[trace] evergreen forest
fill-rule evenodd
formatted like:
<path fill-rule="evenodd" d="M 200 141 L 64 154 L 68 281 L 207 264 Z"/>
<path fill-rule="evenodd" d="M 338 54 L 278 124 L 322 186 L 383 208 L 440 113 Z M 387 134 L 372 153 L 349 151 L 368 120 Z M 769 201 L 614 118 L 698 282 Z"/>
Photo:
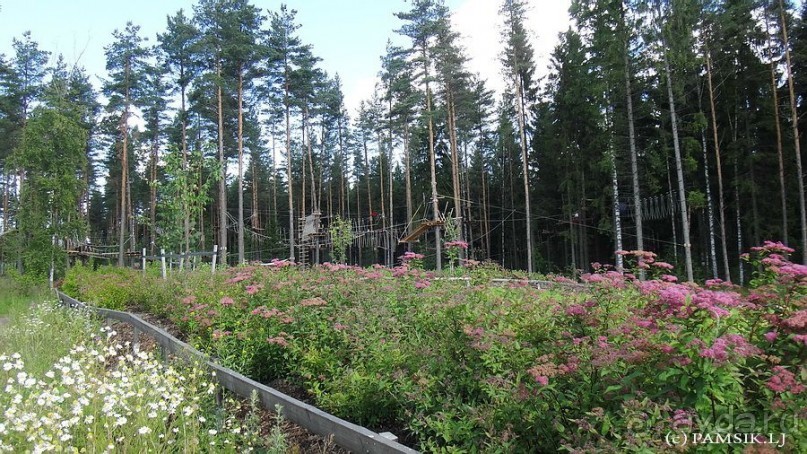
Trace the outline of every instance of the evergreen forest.
<path fill-rule="evenodd" d="M 145 37 L 136 23 L 122 24 L 108 40 L 103 84 L 94 84 L 88 71 L 43 48 L 29 32 L 13 39 L 13 52 L 0 57 L 0 261 L 5 267 L 45 276 L 53 263 L 65 267 L 69 250 L 104 246 L 109 262 L 125 265 L 163 250 L 186 254 L 218 248 L 219 259 L 231 264 L 280 258 L 309 263 L 340 260 L 359 265 L 395 265 L 407 251 L 422 254 L 427 268 L 445 269 L 457 259 L 468 264 L 490 261 L 506 269 L 574 274 L 596 262 L 622 267 L 623 251 L 651 251 L 673 266 L 681 280 L 721 279 L 743 284 L 753 271 L 740 257 L 765 240 L 780 241 L 796 250 L 795 259 L 807 264 L 807 216 L 801 148 L 807 123 L 807 8 L 785 0 L 572 0 L 570 28 L 558 36 L 547 76 L 541 77 L 526 17 L 527 8 L 541 8 L 541 1 L 499 0 L 499 65 L 506 90 L 497 93 L 469 69 L 468 56 L 444 0 L 401 1 L 397 27 L 378 64 L 378 83 L 356 111 L 347 110 L 340 76 L 323 70 L 315 47 L 301 39 L 296 11 L 284 5 L 263 9 L 250 0 L 197 0 L 191 9 L 169 14 L 162 33 Z M 338 227 L 347 225 L 347 253 L 333 252 Z"/>

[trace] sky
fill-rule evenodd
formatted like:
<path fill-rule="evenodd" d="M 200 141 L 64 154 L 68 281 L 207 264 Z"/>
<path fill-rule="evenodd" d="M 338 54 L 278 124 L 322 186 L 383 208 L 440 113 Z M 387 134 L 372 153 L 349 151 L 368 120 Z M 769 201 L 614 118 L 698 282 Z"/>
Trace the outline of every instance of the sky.
<path fill-rule="evenodd" d="M 112 40 L 112 31 L 124 28 L 128 20 L 141 27 L 141 36 L 148 37 L 150 45 L 156 43 L 156 34 L 164 32 L 167 18 L 183 8 L 189 15 L 196 0 L 0 0 L 0 54 L 13 55 L 12 40 L 29 30 L 42 49 L 52 52 L 54 56 L 61 53 L 69 64 L 77 63 L 85 68 L 98 88 L 106 75 L 104 49 Z M 402 24 L 392 13 L 409 10 L 410 5 L 403 0 L 286 0 L 288 7 L 298 11 L 297 22 L 302 25 L 298 32 L 304 43 L 311 44 L 315 55 L 322 58 L 321 66 L 332 75 L 338 73 L 342 81 L 346 104 L 352 116 L 361 100 L 370 98 L 380 66 L 380 58 L 384 53 L 388 39 L 399 45 L 408 44 L 393 32 Z M 455 28 L 462 36 L 471 71 L 481 74 L 489 83 L 489 89 L 502 90 L 503 82 L 498 55 L 501 49 L 498 10 L 501 0 L 446 0 Z M 568 10 L 570 0 L 528 0 L 529 10 L 526 25 L 532 36 L 539 74 L 545 74 L 551 52 L 557 43 L 557 35 L 569 27 Z M 277 10 L 282 2 L 271 0 L 252 0 L 252 4 L 264 10 Z"/>

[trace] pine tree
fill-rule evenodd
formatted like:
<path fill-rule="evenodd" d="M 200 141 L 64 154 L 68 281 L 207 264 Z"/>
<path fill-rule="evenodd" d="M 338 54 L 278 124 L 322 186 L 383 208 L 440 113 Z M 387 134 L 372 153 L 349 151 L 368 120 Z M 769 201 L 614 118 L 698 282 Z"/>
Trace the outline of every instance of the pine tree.
<path fill-rule="evenodd" d="M 295 21 L 296 11 L 287 9 L 286 5 L 281 5 L 280 11 L 270 13 L 270 27 L 268 41 L 268 45 L 272 53 L 268 63 L 269 84 L 277 88 L 282 92 L 281 101 L 285 125 L 286 170 L 288 197 L 289 223 L 289 257 L 292 262 L 295 258 L 295 232 L 294 199 L 292 170 L 293 162 L 292 155 L 291 110 L 294 105 L 293 89 L 293 73 L 301 54 L 309 53 L 308 46 L 304 46 L 295 34 L 299 26 Z"/>
<path fill-rule="evenodd" d="M 395 13 L 396 17 L 406 22 L 397 32 L 411 39 L 412 45 L 410 50 L 413 64 L 417 65 L 420 69 L 416 76 L 423 85 L 425 105 L 424 115 L 428 130 L 428 151 L 431 181 L 431 201 L 434 221 L 439 221 L 440 215 L 437 187 L 437 175 L 434 136 L 433 95 L 431 87 L 432 77 L 430 70 L 434 60 L 434 51 L 432 41 L 436 38 L 439 18 L 446 16 L 445 7 L 442 0 L 413 0 L 411 10 L 407 12 Z M 436 267 L 439 272 L 442 268 L 441 233 L 440 226 L 435 226 L 435 247 Z"/>
<path fill-rule="evenodd" d="M 529 176 L 529 163 L 527 129 L 527 113 L 530 109 L 530 103 L 534 101 L 535 90 L 532 85 L 535 71 L 534 53 L 524 26 L 525 4 L 520 0 L 504 0 L 500 13 L 504 19 L 503 38 L 506 44 L 501 60 L 505 68 L 509 82 L 514 94 L 522 160 L 523 187 L 525 196 L 527 269 L 529 274 L 533 272 L 533 248 L 532 221 Z"/>
<path fill-rule="evenodd" d="M 179 92 L 180 98 L 180 107 L 177 116 L 181 127 L 180 136 L 180 143 L 183 169 L 188 170 L 188 120 L 187 97 L 189 87 L 198 70 L 195 58 L 198 51 L 199 31 L 185 14 L 181 8 L 173 17 L 169 16 L 167 20 L 167 28 L 164 34 L 158 34 L 162 62 L 173 76 L 172 88 L 173 93 Z M 190 237 L 191 213 L 186 211 L 183 215 L 183 248 L 186 253 L 190 252 Z"/>
<path fill-rule="evenodd" d="M 128 209 L 132 201 L 128 198 L 129 188 L 129 119 L 133 107 L 140 104 L 144 94 L 146 71 L 146 61 L 150 53 L 142 44 L 144 40 L 139 34 L 140 27 L 129 22 L 123 31 L 115 30 L 113 34 L 114 42 L 105 48 L 107 62 L 106 67 L 110 77 L 104 84 L 104 93 L 109 100 L 107 110 L 118 118 L 118 135 L 121 167 L 120 192 L 120 214 L 118 230 L 118 265 L 123 267 L 126 238 L 127 223 L 130 214 Z"/>

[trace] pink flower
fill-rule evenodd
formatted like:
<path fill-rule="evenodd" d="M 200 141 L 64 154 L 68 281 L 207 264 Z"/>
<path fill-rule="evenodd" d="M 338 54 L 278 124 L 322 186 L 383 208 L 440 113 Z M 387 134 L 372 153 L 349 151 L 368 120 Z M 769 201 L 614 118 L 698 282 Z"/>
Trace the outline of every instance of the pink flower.
<path fill-rule="evenodd" d="M 807 346 L 807 334 L 803 334 L 799 335 L 794 335 L 793 340 L 797 342 L 797 343 L 801 343 Z"/>
<path fill-rule="evenodd" d="M 233 333 L 230 331 L 229 331 L 217 329 L 213 331 L 212 336 L 213 339 L 220 339 L 227 336 L 231 335 Z"/>
<path fill-rule="evenodd" d="M 702 349 L 700 353 L 701 357 L 713 359 L 718 363 L 726 363 L 731 357 L 742 358 L 761 354 L 761 350 L 747 341 L 744 337 L 738 334 L 726 334 L 726 335 L 716 338 L 710 347 Z"/>
<path fill-rule="evenodd" d="M 766 333 L 762 336 L 769 342 L 773 342 L 778 336 L 778 333 L 775 331 L 771 331 Z"/>
<path fill-rule="evenodd" d="M 543 375 L 539 375 L 539 376 L 534 377 L 537 383 L 538 383 L 543 386 L 547 386 L 549 381 L 548 377 Z"/>
<path fill-rule="evenodd" d="M 801 393 L 806 388 L 800 383 L 799 383 L 795 375 L 791 372 L 781 366 L 774 366 L 772 376 L 769 380 L 766 385 L 768 388 L 778 393 L 789 392 L 793 394 Z"/>
<path fill-rule="evenodd" d="M 430 282 L 427 280 L 419 279 L 415 281 L 414 285 L 416 289 L 422 289 L 426 288 L 430 286 Z"/>
<path fill-rule="evenodd" d="M 582 316 L 588 314 L 587 310 L 583 306 L 578 304 L 576 304 L 569 306 L 566 310 L 566 314 L 570 316 Z"/>
<path fill-rule="evenodd" d="M 220 303 L 222 306 L 226 306 L 225 307 L 234 305 L 235 302 L 234 301 L 231 297 L 227 296 L 226 296 L 222 298 L 221 297 Z"/>
<path fill-rule="evenodd" d="M 286 338 L 282 336 L 278 336 L 274 337 L 271 337 L 266 340 L 268 343 L 281 346 L 282 347 L 288 347 L 288 343 Z"/>
<path fill-rule="evenodd" d="M 666 262 L 657 261 L 657 262 L 652 263 L 652 266 L 667 270 L 671 270 L 675 267 L 674 266 Z"/>
<path fill-rule="evenodd" d="M 468 243 L 464 241 L 458 240 L 454 240 L 456 241 L 451 241 L 444 243 L 445 248 L 450 248 L 467 249 L 468 247 Z"/>
<path fill-rule="evenodd" d="M 794 329 L 802 329 L 807 328 L 807 308 L 796 312 L 790 317 L 783 321 L 783 325 L 787 326 L 789 328 Z"/>
<path fill-rule="evenodd" d="M 422 260 L 426 257 L 422 254 L 420 254 L 409 251 L 407 251 L 400 257 L 401 263 L 405 263 L 409 262 L 413 260 Z"/>
<path fill-rule="evenodd" d="M 255 284 L 251 285 L 246 286 L 246 293 L 249 295 L 253 295 L 259 292 L 263 287 L 263 285 L 259 284 Z"/>
<path fill-rule="evenodd" d="M 794 252 L 795 250 L 785 245 L 781 242 L 774 242 L 765 240 L 762 246 L 756 247 L 752 247 L 751 251 L 755 252 L 770 253 L 780 253 L 789 254 Z"/>
<path fill-rule="evenodd" d="M 306 299 L 300 302 L 300 305 L 306 307 L 319 306 L 323 306 L 327 305 L 327 302 L 323 299 L 319 297 L 313 297 L 315 298 Z"/>

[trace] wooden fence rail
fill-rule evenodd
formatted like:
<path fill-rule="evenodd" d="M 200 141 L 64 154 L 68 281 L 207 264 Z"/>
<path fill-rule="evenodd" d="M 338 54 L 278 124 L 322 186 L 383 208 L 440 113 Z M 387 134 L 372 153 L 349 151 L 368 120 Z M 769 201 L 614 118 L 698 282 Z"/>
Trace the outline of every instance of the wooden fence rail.
<path fill-rule="evenodd" d="M 203 362 L 214 371 L 221 386 L 239 396 L 249 399 L 253 392 L 257 392 L 265 409 L 274 410 L 278 405 L 282 408 L 281 413 L 287 419 L 316 434 L 326 437 L 332 437 L 336 444 L 353 452 L 386 454 L 399 453 L 416 453 L 418 452 L 382 435 L 327 413 L 313 406 L 293 398 L 236 372 L 215 363 L 205 355 L 179 340 L 163 329 L 147 322 L 136 315 L 130 313 L 91 306 L 56 290 L 57 298 L 65 305 L 76 308 L 84 308 L 106 319 L 112 319 L 131 325 L 134 329 L 136 343 L 140 332 L 153 337 L 164 353 L 188 360 L 197 360 Z"/>

